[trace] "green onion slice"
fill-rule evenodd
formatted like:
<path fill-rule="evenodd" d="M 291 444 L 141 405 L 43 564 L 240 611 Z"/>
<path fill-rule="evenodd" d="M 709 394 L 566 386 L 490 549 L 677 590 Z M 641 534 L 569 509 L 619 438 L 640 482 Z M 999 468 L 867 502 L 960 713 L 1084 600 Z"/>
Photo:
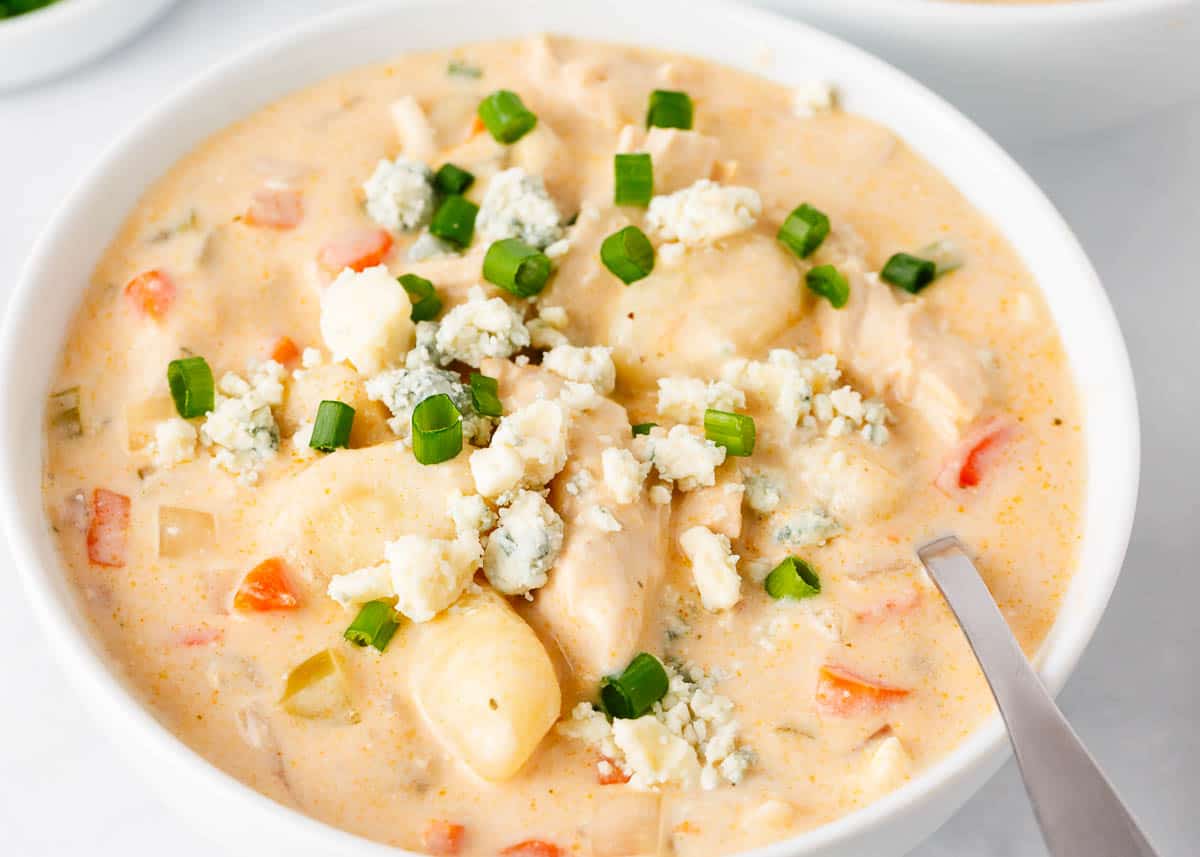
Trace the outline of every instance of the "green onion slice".
<path fill-rule="evenodd" d="M 490 245 L 485 256 L 482 269 L 483 277 L 488 281 L 519 297 L 531 297 L 541 292 L 550 276 L 552 268 L 549 258 L 536 249 L 515 238 L 499 240 Z"/>
<path fill-rule="evenodd" d="M 654 90 L 650 95 L 646 121 L 647 127 L 675 128 L 689 130 L 693 127 L 693 101 L 687 93 L 678 91 Z"/>
<path fill-rule="evenodd" d="M 412 415 L 412 444 L 414 455 L 421 464 L 431 465 L 450 460 L 457 456 L 463 448 L 462 415 L 447 394 L 437 394 L 421 401 L 414 409 Z"/>
<path fill-rule="evenodd" d="M 930 284 L 936 276 L 936 266 L 934 262 L 906 253 L 900 252 L 890 257 L 880 273 L 881 279 L 912 294 L 917 294 Z"/>
<path fill-rule="evenodd" d="M 966 263 L 963 252 L 958 243 L 948 238 L 939 240 L 919 250 L 915 255 L 920 258 L 932 261 L 935 265 L 935 279 L 960 268 Z"/>
<path fill-rule="evenodd" d="M 820 246 L 828 235 L 830 230 L 830 219 L 821 211 L 806 203 L 793 210 L 784 221 L 777 234 L 777 239 L 790 249 L 800 258 L 806 258 Z"/>
<path fill-rule="evenodd" d="M 749 415 L 726 412 L 707 408 L 704 415 L 705 436 L 710 440 L 726 449 L 727 454 L 734 456 L 749 456 L 753 453 L 756 437 L 756 427 L 753 418 Z"/>
<path fill-rule="evenodd" d="M 503 144 L 513 144 L 534 128 L 537 122 L 537 117 L 525 107 L 519 95 L 509 90 L 499 90 L 489 95 L 481 101 L 478 107 L 478 115 L 494 139 Z"/>
<path fill-rule="evenodd" d="M 473 238 L 478 205 L 458 195 L 449 195 L 443 199 L 434 214 L 428 232 L 460 249 L 467 247 Z"/>
<path fill-rule="evenodd" d="M 764 582 L 765 589 L 772 598 L 779 599 L 787 598 L 794 599 L 802 599 L 818 595 L 822 589 L 818 574 L 806 561 L 790 555 L 770 572 Z"/>
<path fill-rule="evenodd" d="M 646 236 L 637 226 L 628 226 L 607 237 L 601 245 L 601 260 L 607 268 L 627 285 L 644 278 L 653 271 L 655 260 L 655 250 Z"/>
<path fill-rule="evenodd" d="M 343 402 L 335 400 L 323 400 L 319 405 L 309 443 L 311 448 L 327 452 L 348 446 L 355 413 L 355 409 Z"/>
<path fill-rule="evenodd" d="M 667 693 L 669 682 L 664 666 L 651 654 L 643 652 L 636 655 L 620 676 L 609 676 L 602 679 L 600 689 L 601 706 L 611 717 L 624 719 L 635 719 L 649 711 L 653 704 L 663 698 Z"/>
<path fill-rule="evenodd" d="M 614 159 L 614 176 L 615 182 L 614 201 L 615 205 L 626 205 L 647 206 L 653 195 L 653 165 L 650 154 L 645 153 L 615 154 Z"/>
<path fill-rule="evenodd" d="M 834 308 L 839 309 L 845 306 L 849 298 L 850 288 L 848 280 L 832 265 L 827 264 L 817 266 L 809 270 L 806 275 L 806 284 L 809 290 L 818 295 L 827 299 Z"/>
<path fill-rule="evenodd" d="M 405 274 L 398 277 L 398 281 L 405 290 L 412 304 L 412 309 L 410 315 L 411 320 L 415 322 L 430 320 L 434 319 L 441 311 L 443 304 L 432 282 L 422 277 L 412 274 Z"/>
<path fill-rule="evenodd" d="M 193 356 L 170 361 L 167 368 L 167 378 L 171 394 L 178 413 L 185 419 L 200 417 L 213 410 L 215 406 L 215 392 L 213 376 L 211 369 L 203 357 Z"/>
<path fill-rule="evenodd" d="M 497 379 L 476 372 L 472 372 L 469 379 L 469 385 L 473 406 L 478 414 L 491 417 L 502 417 L 503 409 L 498 393 L 498 383 Z"/>
<path fill-rule="evenodd" d="M 458 59 L 449 60 L 447 67 L 447 75 L 468 79 L 480 79 L 483 75 L 483 69 L 464 60 Z"/>
<path fill-rule="evenodd" d="M 434 177 L 434 186 L 440 193 L 450 195 L 462 195 L 473 183 L 476 177 L 471 173 L 453 164 L 447 162 L 438 169 Z"/>
<path fill-rule="evenodd" d="M 370 645 L 383 652 L 399 625 L 392 605 L 384 600 L 375 600 L 363 604 L 356 617 L 344 633 L 345 639 L 356 646 L 363 647 Z"/>
<path fill-rule="evenodd" d="M 636 437 L 642 435 L 649 435 L 652 429 L 656 427 L 659 424 L 652 422 L 642 423 L 632 425 L 632 435 Z"/>

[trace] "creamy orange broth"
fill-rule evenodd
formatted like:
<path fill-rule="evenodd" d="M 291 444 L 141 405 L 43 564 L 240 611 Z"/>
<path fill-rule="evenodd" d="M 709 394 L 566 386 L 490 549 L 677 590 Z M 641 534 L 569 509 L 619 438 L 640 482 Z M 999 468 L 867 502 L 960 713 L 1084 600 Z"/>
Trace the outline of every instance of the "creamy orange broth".
<path fill-rule="evenodd" d="M 433 820 L 462 825 L 461 854 L 488 854 L 531 838 L 580 854 L 724 854 L 814 828 L 867 803 L 951 751 L 992 709 L 986 686 L 947 608 L 913 562 L 912 545 L 952 529 L 975 549 L 988 584 L 1028 653 L 1049 630 L 1077 556 L 1084 466 L 1079 406 L 1061 344 L 1034 282 L 1004 238 L 933 168 L 884 127 L 836 110 L 798 117 L 785 86 L 687 57 L 553 37 L 412 56 L 345 74 L 285 98 L 211 138 L 153 185 L 97 266 L 63 353 L 54 391 L 79 387 L 82 436 L 48 424 L 44 499 L 65 563 L 114 662 L 164 724 L 221 769 L 284 804 L 365 837 L 413 849 L 442 847 L 426 828 Z M 334 275 L 315 262 L 322 245 L 351 228 L 370 228 L 360 189 L 378 161 L 402 153 L 388 105 L 410 94 L 434 129 L 432 167 L 450 159 L 479 176 L 468 196 L 479 202 L 497 170 L 516 163 L 541 176 L 564 218 L 582 212 L 539 304 L 567 309 L 566 336 L 576 345 L 612 344 L 619 382 L 608 403 L 572 415 L 567 468 L 548 484 L 550 503 L 564 519 L 565 544 L 547 585 L 496 614 L 553 664 L 548 705 L 564 718 L 639 649 L 705 670 L 735 707 L 739 745 L 754 757 L 739 784 L 640 791 L 627 784 L 599 784 L 596 749 L 538 723 L 531 753 L 512 777 L 491 782 L 474 773 L 426 698 L 432 681 L 488 682 L 462 665 L 505 655 L 508 633 L 448 645 L 446 623 L 476 621 L 461 606 L 427 624 L 404 620 L 384 654 L 341 640 L 352 615 L 324 594 L 331 577 L 382 561 L 385 542 L 405 533 L 450 539 L 455 529 L 444 509 L 450 492 L 474 493 L 469 444 L 453 462 L 423 467 L 395 436 L 349 364 L 334 365 L 319 328 L 322 293 Z M 632 504 L 612 503 L 599 472 L 605 446 L 631 447 L 629 423 L 673 421 L 656 413 L 655 381 L 669 375 L 715 380 L 730 359 L 765 360 L 770 347 L 837 355 L 845 383 L 888 404 L 890 439 L 882 445 L 787 424 L 760 395 L 748 399 L 759 433 L 754 455 L 721 464 L 715 487 L 664 495 L 654 470 Z M 679 138 L 716 151 L 705 158 L 655 152 L 657 194 L 703 177 L 758 190 L 763 208 L 753 227 L 713 242 L 660 254 L 653 275 L 626 287 L 599 264 L 598 242 L 645 212 L 611 205 L 613 151 L 641 148 L 647 96 L 655 88 L 686 90 L 696 102 L 695 134 Z M 285 402 L 273 409 L 283 442 L 252 485 L 215 465 L 209 447 L 176 467 L 156 466 L 143 436 L 170 413 L 165 365 L 185 353 L 204 355 L 217 377 L 266 359 L 279 335 L 323 351 L 323 365 L 285 376 Z M 288 670 L 326 647 L 341 654 L 353 716 L 306 720 L 279 707 Z M 732 609 L 705 611 L 679 537 L 698 522 L 732 537 L 742 595 Z M 873 277 L 891 254 L 945 238 L 960 245 L 965 264 L 912 299 Z M 406 262 L 413 234 L 394 233 L 387 268 L 429 277 L 449 310 L 479 281 L 483 240 L 461 257 Z M 933 481 L 979 423 L 999 415 L 1016 426 L 1015 437 L 988 461 L 978 487 L 938 490 Z M 289 438 L 323 398 L 343 399 L 358 408 L 351 449 L 306 457 Z M 539 126 L 517 145 L 503 148 L 470 126 L 479 99 L 502 86 L 520 93 Z M 231 595 L 249 568 L 274 555 L 283 558 L 300 606 L 268 613 L 234 609 Z M 116 564 L 90 563 L 86 536 L 97 487 L 131 498 L 127 541 Z M 855 712 L 817 704 L 821 666 L 849 670 L 882 687 L 906 691 Z M 533 363 L 489 360 L 507 411 L 557 392 L 563 382 Z M 780 222 L 803 201 L 829 214 L 834 232 L 803 262 L 774 240 Z M 801 601 L 774 601 L 757 580 L 791 551 L 820 573 L 821 595 Z M 301 193 L 304 216 L 291 230 L 255 226 L 244 217 L 253 195 L 268 184 Z M 792 549 L 776 540 L 780 523 L 820 499 L 844 528 L 825 542 Z M 167 272 L 177 291 L 160 320 L 141 314 L 123 294 L 130 279 L 151 268 Z M 183 524 L 181 556 L 160 556 L 159 510 L 167 506 L 209 514 L 212 535 Z M 838 311 L 803 287 L 812 263 L 834 263 L 851 281 L 850 303 Z M 742 474 L 774 468 L 784 499 L 770 515 L 742 503 Z M 597 527 L 587 507 L 605 504 L 624 527 L 616 534 Z M 452 57 L 483 69 L 478 80 L 446 74 Z M 429 658 L 440 652 L 465 673 L 447 676 Z M 581 467 L 596 478 L 581 494 L 570 487 Z M 532 320 L 539 306 L 510 298 Z"/>

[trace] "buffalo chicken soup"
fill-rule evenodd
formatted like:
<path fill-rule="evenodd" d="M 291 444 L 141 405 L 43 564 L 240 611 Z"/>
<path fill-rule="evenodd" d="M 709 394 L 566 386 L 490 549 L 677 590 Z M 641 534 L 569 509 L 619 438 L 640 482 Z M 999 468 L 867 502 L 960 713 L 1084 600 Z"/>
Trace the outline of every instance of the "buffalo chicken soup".
<path fill-rule="evenodd" d="M 952 530 L 975 548 L 990 588 L 1024 647 L 1032 654 L 1052 623 L 1079 547 L 1083 465 L 1079 406 L 1062 346 L 1035 284 L 1002 236 L 940 174 L 887 129 L 837 109 L 828 86 L 791 88 L 689 57 L 566 39 L 540 38 L 413 56 L 349 73 L 283 99 L 211 138 L 151 187 L 101 260 L 70 332 L 47 407 L 45 505 L 67 568 L 112 659 L 163 723 L 220 769 L 287 806 L 371 839 L 437 855 L 715 855 L 777 840 L 834 820 L 906 782 L 952 749 L 992 711 L 988 690 L 951 615 L 914 560 L 913 544 Z"/>

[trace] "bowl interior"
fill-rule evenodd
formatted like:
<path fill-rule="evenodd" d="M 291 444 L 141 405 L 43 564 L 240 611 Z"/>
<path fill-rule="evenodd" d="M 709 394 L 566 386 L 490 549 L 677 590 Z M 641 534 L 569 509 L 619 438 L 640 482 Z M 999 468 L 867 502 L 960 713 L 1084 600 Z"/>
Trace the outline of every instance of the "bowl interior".
<path fill-rule="evenodd" d="M 211 768 L 164 730 L 134 700 L 88 634 L 47 532 L 41 509 L 40 455 L 30 455 L 29 438 L 40 438 L 43 401 L 69 322 L 96 260 L 147 187 L 208 135 L 284 94 L 346 69 L 411 51 L 546 32 L 642 44 L 699 55 L 789 83 L 821 78 L 837 84 L 844 107 L 890 127 L 947 175 L 1007 236 L 1041 285 L 1066 347 L 1086 412 L 1088 483 L 1085 532 L 1077 573 L 1041 654 L 1042 677 L 1054 691 L 1062 686 L 1096 626 L 1118 573 L 1131 525 L 1137 478 L 1137 421 L 1131 373 L 1121 335 L 1099 282 L 1071 232 L 1027 176 L 986 136 L 937 97 L 881 61 L 819 32 L 754 9 L 716 0 L 609 0 L 605 4 L 487 0 L 421 0 L 371 5 L 322 17 L 216 68 L 155 109 L 112 148 L 64 204 L 35 247 L 5 319 L 0 376 L 8 395 L 0 444 L 0 475 L 12 488 L 1 501 L 11 547 L 42 621 L 54 619 L 57 650 L 90 697 L 153 760 L 242 813 L 260 810 L 257 820 L 302 836 L 322 854 L 340 846 L 361 853 L 396 853 L 326 827 L 274 804 Z M 937 799 L 953 808 L 970 794 L 963 777 L 997 763 L 1003 728 L 995 716 L 957 749 L 914 781 L 871 806 L 790 842 L 764 849 L 763 854 L 843 853 L 837 845 L 881 827 L 901 807 Z M 61 621 L 64 611 L 77 620 L 68 628 Z"/>

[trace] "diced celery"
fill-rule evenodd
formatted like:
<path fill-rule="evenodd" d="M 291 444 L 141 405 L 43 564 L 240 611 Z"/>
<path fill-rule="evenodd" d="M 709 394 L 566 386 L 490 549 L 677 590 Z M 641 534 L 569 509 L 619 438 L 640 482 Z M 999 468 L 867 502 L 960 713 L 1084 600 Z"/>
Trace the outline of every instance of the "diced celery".
<path fill-rule="evenodd" d="M 308 719 L 333 720 L 352 723 L 358 721 L 359 716 L 353 707 L 343 665 L 340 656 L 330 648 L 317 653 L 291 670 L 288 676 L 280 704 L 289 714 Z"/>
<path fill-rule="evenodd" d="M 164 558 L 174 558 L 184 556 L 210 547 L 214 543 L 215 527 L 213 516 L 206 512 L 185 508 L 166 506 L 160 506 L 158 510 L 158 556 Z"/>
<path fill-rule="evenodd" d="M 63 436 L 72 438 L 79 437 L 83 434 L 80 409 L 80 388 L 75 386 L 53 394 L 49 398 L 47 409 L 48 420 L 51 427 Z"/>

